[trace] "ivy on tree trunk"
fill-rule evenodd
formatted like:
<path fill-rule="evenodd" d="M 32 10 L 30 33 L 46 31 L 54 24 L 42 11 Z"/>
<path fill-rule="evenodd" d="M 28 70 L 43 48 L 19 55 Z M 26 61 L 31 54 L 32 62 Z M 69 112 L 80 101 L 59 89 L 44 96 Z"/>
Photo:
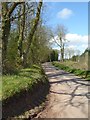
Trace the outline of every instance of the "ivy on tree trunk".
<path fill-rule="evenodd" d="M 42 0 L 40 0 L 39 4 L 37 8 L 37 11 L 36 16 L 34 20 L 33 24 L 30 31 L 28 39 L 29 41 L 28 40 L 28 45 L 25 53 L 24 54 L 24 61 L 23 62 L 24 66 L 26 66 L 27 60 L 28 55 L 29 51 L 32 41 L 33 37 L 38 25 L 39 19 L 40 21 L 40 16 L 42 4 Z"/>
<path fill-rule="evenodd" d="M 12 13 L 18 4 L 21 4 L 18 2 L 19 3 L 15 2 L 13 3 L 9 9 L 8 4 L 7 2 L 3 2 L 1 3 L 2 7 L 2 29 L 1 27 L 2 31 L 2 49 L 3 55 L 2 56 L 3 70 L 6 68 L 6 64 L 7 50 L 8 39 L 9 37 L 11 25 L 10 18 Z"/>

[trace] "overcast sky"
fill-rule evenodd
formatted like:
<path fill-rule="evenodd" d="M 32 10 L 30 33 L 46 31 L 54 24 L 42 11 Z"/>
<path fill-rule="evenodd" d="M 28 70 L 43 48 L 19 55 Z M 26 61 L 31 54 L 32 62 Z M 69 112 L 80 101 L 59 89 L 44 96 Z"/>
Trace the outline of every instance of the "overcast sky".
<path fill-rule="evenodd" d="M 48 18 L 47 25 L 53 28 L 54 30 L 55 28 L 58 24 L 63 24 L 68 28 L 68 32 L 66 36 L 66 40 L 67 38 L 70 42 L 69 41 L 68 46 L 69 48 L 78 49 L 82 52 L 84 52 L 84 51 L 88 46 L 88 2 L 48 2 L 47 5 L 47 12 L 48 10 L 47 14 Z M 55 45 L 54 44 L 53 48 L 57 48 L 57 49 L 59 48 Z"/>

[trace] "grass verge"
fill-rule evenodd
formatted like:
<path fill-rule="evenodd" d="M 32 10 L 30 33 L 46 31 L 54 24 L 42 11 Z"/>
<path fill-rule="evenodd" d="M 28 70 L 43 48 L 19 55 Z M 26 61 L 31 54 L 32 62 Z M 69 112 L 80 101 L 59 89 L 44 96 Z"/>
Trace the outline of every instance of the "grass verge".
<path fill-rule="evenodd" d="M 74 74 L 83 78 L 87 78 L 85 79 L 90 80 L 90 71 L 83 70 L 74 68 L 73 66 L 73 68 L 68 66 L 64 65 L 64 63 L 56 62 L 52 62 L 52 63 L 55 67 L 59 67 L 58 68 L 66 71 Z"/>
<path fill-rule="evenodd" d="M 3 92 L 2 97 L 2 101 L 9 99 L 9 98 L 15 96 L 13 95 L 18 94 L 18 95 L 22 92 L 20 91 L 27 90 L 25 91 L 32 90 L 33 90 L 33 87 L 40 81 L 44 82 L 43 83 L 47 81 L 47 80 L 42 68 L 40 67 L 42 66 L 34 65 L 30 68 L 23 69 L 16 75 L 3 75 L 2 78 L 2 86 L 3 84 L 2 90 L 2 94 Z"/>

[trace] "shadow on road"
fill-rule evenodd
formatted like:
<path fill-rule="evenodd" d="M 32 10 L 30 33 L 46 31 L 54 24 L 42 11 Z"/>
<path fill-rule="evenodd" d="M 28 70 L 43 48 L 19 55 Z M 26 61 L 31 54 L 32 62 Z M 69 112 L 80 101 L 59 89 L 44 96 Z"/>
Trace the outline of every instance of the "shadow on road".
<path fill-rule="evenodd" d="M 58 81 L 60 80 L 50 82 L 50 84 L 60 83 L 59 84 L 65 83 L 72 82 L 76 84 L 85 85 L 86 86 L 90 86 L 90 82 L 89 82 L 85 80 L 81 80 L 81 78 L 76 78 L 72 79 L 69 79 L 65 80 L 67 79 L 63 80 L 65 79 Z"/>
<path fill-rule="evenodd" d="M 49 105 L 46 110 L 46 115 L 51 116 L 49 115 L 64 117 L 68 116 L 69 117 L 81 117 L 86 118 L 84 117 L 88 116 L 88 94 L 89 96 L 88 88 L 90 85 L 90 81 L 83 79 L 79 78 L 81 77 L 75 76 L 75 75 L 68 72 L 62 71 L 64 70 L 59 70 L 57 69 L 49 63 L 47 63 L 43 65 L 44 69 L 45 70 L 47 75 L 49 79 L 49 82 L 51 87 L 50 92 Z M 50 114 L 49 110 L 50 112 L 51 110 L 52 114 Z"/>

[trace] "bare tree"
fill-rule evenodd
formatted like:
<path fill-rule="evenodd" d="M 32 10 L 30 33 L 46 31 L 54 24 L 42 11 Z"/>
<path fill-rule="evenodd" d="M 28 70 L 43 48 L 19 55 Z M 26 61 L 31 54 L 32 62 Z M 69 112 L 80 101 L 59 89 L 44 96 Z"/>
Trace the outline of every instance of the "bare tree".
<path fill-rule="evenodd" d="M 57 44 L 57 45 L 60 49 L 61 57 L 61 61 L 64 61 L 64 53 L 65 45 L 67 41 L 65 38 L 65 36 L 67 32 L 67 28 L 63 25 L 58 25 L 56 29 L 56 38 L 52 33 L 52 36 L 53 42 Z"/>
<path fill-rule="evenodd" d="M 68 55 L 68 59 L 70 59 L 73 55 L 74 57 L 75 51 L 75 50 L 71 48 L 67 48 L 66 51 Z"/>

